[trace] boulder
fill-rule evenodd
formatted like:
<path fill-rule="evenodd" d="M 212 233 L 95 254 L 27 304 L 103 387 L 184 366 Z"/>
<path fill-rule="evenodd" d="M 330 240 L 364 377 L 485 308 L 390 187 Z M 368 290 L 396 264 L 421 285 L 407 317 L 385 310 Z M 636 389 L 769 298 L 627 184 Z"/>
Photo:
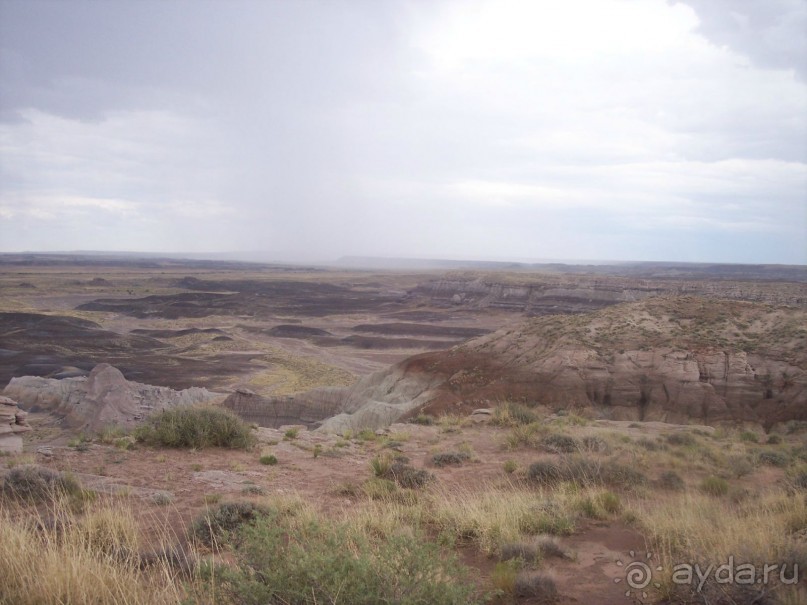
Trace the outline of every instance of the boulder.
<path fill-rule="evenodd" d="M 22 452 L 23 442 L 21 434 L 32 430 L 26 421 L 27 414 L 18 408 L 16 401 L 4 396 L 0 396 L 0 452 L 5 453 L 18 453 Z"/>

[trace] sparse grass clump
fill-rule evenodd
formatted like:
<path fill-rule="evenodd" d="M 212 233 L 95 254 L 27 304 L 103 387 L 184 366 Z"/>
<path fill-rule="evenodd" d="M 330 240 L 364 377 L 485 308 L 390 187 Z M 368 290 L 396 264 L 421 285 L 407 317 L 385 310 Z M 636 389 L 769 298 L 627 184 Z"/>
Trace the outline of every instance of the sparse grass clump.
<path fill-rule="evenodd" d="M 297 428 L 290 428 L 285 431 L 283 439 L 287 441 L 289 441 L 293 440 L 297 438 L 299 433 L 299 429 Z"/>
<path fill-rule="evenodd" d="M 706 494 L 713 496 L 723 496 L 727 494 L 729 490 L 729 485 L 727 481 L 719 477 L 711 476 L 704 479 L 703 480 L 700 485 L 701 490 Z"/>
<path fill-rule="evenodd" d="M 583 437 L 582 442 L 583 449 L 589 452 L 595 453 L 608 454 L 611 450 L 610 444 L 601 437 L 591 435 Z"/>
<path fill-rule="evenodd" d="M 685 489 L 685 482 L 675 471 L 669 470 L 661 474 L 658 481 L 659 486 L 664 489 L 674 491 L 679 491 Z"/>
<path fill-rule="evenodd" d="M 508 427 L 526 425 L 536 422 L 539 416 L 531 409 L 525 405 L 511 402 L 508 402 L 498 406 L 494 410 L 492 421 L 493 425 Z"/>
<path fill-rule="evenodd" d="M 414 424 L 425 426 L 430 426 L 435 424 L 435 420 L 434 416 L 427 414 L 419 414 L 409 421 Z"/>
<path fill-rule="evenodd" d="M 200 406 L 198 407 L 182 407 L 163 411 L 149 418 L 146 423 L 135 430 L 136 439 L 149 445 L 177 448 L 192 448 L 221 447 L 235 449 L 250 449 L 256 441 L 249 426 L 230 410 L 212 406 Z"/>
<path fill-rule="evenodd" d="M 668 444 L 676 446 L 690 446 L 694 445 L 698 442 L 691 433 L 687 432 L 676 432 L 667 435 L 666 440 Z"/>
<path fill-rule="evenodd" d="M 518 468 L 518 463 L 512 459 L 508 459 L 503 463 L 503 468 L 506 473 L 511 474 L 515 472 Z"/>

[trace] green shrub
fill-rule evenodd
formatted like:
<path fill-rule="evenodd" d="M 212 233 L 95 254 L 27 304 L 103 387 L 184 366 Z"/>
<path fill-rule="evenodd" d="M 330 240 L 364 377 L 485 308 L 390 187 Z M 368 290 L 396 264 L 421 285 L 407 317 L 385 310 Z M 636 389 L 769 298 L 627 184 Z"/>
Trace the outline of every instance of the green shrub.
<path fill-rule="evenodd" d="M 268 455 L 264 455 L 259 458 L 259 462 L 264 465 L 274 466 L 274 465 L 278 464 L 278 460 L 276 456 L 272 454 Z"/>
<path fill-rule="evenodd" d="M 511 474 L 517 470 L 518 466 L 517 462 L 511 459 L 507 459 L 503 464 L 503 468 L 506 473 Z"/>
<path fill-rule="evenodd" d="M 752 431 L 744 431 L 740 433 L 739 438 L 741 441 L 754 443 L 758 443 L 759 439 L 758 435 Z"/>
<path fill-rule="evenodd" d="M 224 408 L 208 406 L 182 407 L 163 411 L 149 418 L 145 424 L 135 429 L 135 436 L 138 441 L 151 445 L 179 448 L 191 448 L 222 447 L 234 449 L 249 449 L 254 445 L 255 439 L 249 426 L 232 412 Z"/>
<path fill-rule="evenodd" d="M 6 476 L 2 486 L 2 494 L 7 497 L 35 502 L 50 500 L 63 495 L 72 496 L 80 496 L 83 490 L 78 480 L 71 475 L 36 465 L 24 465 L 11 469 Z"/>
<path fill-rule="evenodd" d="M 717 496 L 722 496 L 727 494 L 730 486 L 726 480 L 718 477 L 712 476 L 706 478 L 702 481 L 700 486 L 702 491 L 708 495 Z"/>
<path fill-rule="evenodd" d="M 284 436 L 284 440 L 293 440 L 297 438 L 299 433 L 299 429 L 297 428 L 290 428 L 285 431 Z"/>
<path fill-rule="evenodd" d="M 464 452 L 444 452 L 442 453 L 434 454 L 432 457 L 432 461 L 435 466 L 440 467 L 450 465 L 459 465 L 470 459 L 470 455 Z"/>
<path fill-rule="evenodd" d="M 240 528 L 238 544 L 234 552 L 235 565 L 219 568 L 216 578 L 219 589 L 233 602 L 245 605 L 264 605 L 270 603 L 310 604 L 325 603 L 349 603 L 353 605 L 374 605 L 380 603 L 458 605 L 475 602 L 467 571 L 456 560 L 420 535 L 400 534 L 372 540 L 348 525 L 312 518 L 288 523 L 288 518 L 274 512 Z"/>

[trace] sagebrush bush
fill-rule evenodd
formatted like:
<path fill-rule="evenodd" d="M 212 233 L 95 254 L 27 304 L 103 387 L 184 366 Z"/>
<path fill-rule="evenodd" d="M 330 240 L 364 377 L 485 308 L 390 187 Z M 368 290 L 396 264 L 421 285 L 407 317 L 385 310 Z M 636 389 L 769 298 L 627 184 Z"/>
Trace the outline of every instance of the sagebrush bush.
<path fill-rule="evenodd" d="M 779 451 L 772 450 L 768 451 L 762 451 L 757 454 L 757 459 L 760 464 L 765 464 L 770 466 L 783 467 L 787 466 L 789 464 L 790 460 L 789 456 L 785 453 Z"/>
<path fill-rule="evenodd" d="M 387 470 L 385 477 L 394 481 L 402 487 L 412 489 L 423 487 L 428 483 L 434 479 L 434 475 L 424 469 L 417 469 L 397 459 Z"/>
<path fill-rule="evenodd" d="M 548 451 L 559 453 L 570 453 L 580 450 L 580 443 L 574 438 L 563 434 L 555 433 L 547 436 L 541 441 L 541 445 Z"/>
<path fill-rule="evenodd" d="M 674 471 L 669 470 L 662 473 L 659 478 L 658 485 L 664 489 L 676 491 L 684 490 L 685 484 L 684 480 Z"/>
<path fill-rule="evenodd" d="M 208 546 L 225 543 L 231 534 L 244 525 L 255 521 L 268 513 L 267 509 L 251 502 L 234 502 L 221 504 L 216 508 L 205 513 L 194 522 L 191 527 L 191 536 Z"/>
<path fill-rule="evenodd" d="M 55 499 L 63 495 L 72 496 L 79 496 L 82 492 L 82 488 L 79 482 L 74 476 L 37 465 L 24 465 L 11 469 L 6 476 L 2 486 L 2 494 L 7 497 L 36 502 Z"/>
<path fill-rule="evenodd" d="M 459 465 L 470 459 L 469 453 L 461 452 L 444 452 L 442 453 L 434 454 L 432 457 L 432 461 L 435 466 L 440 467 L 450 465 Z"/>
<path fill-rule="evenodd" d="M 520 572 L 515 579 L 514 592 L 517 596 L 522 597 L 535 599 L 538 603 L 548 603 L 556 600 L 558 593 L 555 581 L 551 576 L 544 572 Z"/>
<path fill-rule="evenodd" d="M 602 438 L 598 436 L 585 436 L 582 440 L 582 444 L 584 449 L 590 452 L 608 454 L 611 450 L 610 445 Z"/>
<path fill-rule="evenodd" d="M 676 446 L 689 446 L 694 445 L 697 441 L 694 436 L 690 433 L 686 432 L 677 432 L 666 435 L 666 440 L 668 444 Z"/>
<path fill-rule="evenodd" d="M 235 449 L 250 449 L 256 441 L 250 427 L 232 412 L 224 408 L 209 406 L 188 406 L 163 411 L 149 418 L 145 424 L 135 429 L 135 436 L 137 440 L 150 445 L 179 448 L 192 448 L 221 447 Z"/>
<path fill-rule="evenodd" d="M 568 456 L 556 462 L 548 461 L 540 461 L 532 464 L 529 468 L 527 474 L 528 479 L 539 484 L 550 485 L 563 481 L 569 481 L 584 485 L 608 484 L 613 486 L 626 488 L 641 485 L 646 482 L 646 478 L 640 471 L 616 461 L 610 460 L 601 462 L 577 456 Z"/>

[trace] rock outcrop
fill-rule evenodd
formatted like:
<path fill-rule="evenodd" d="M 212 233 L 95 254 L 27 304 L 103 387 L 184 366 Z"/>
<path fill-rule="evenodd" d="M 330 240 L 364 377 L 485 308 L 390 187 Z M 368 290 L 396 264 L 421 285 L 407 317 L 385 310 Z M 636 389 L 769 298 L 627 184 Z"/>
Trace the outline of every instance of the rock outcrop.
<path fill-rule="evenodd" d="M 263 397 L 246 388 L 237 390 L 225 399 L 221 405 L 232 410 L 247 422 L 254 423 L 262 427 L 277 428 L 287 425 L 298 424 L 311 428 L 318 426 L 321 422 L 339 412 L 343 403 L 346 389 L 336 388 L 324 388 L 316 389 L 298 397 L 291 396 L 283 397 Z"/>
<path fill-rule="evenodd" d="M 420 354 L 360 380 L 353 388 L 331 391 L 328 405 L 339 412 L 322 422 L 321 430 L 336 432 L 366 428 L 379 428 L 417 411 L 470 413 L 478 408 L 509 400 L 556 409 L 578 409 L 603 419 L 759 426 L 767 429 L 787 420 L 807 420 L 807 310 L 695 297 L 655 297 L 640 302 L 618 305 L 587 314 L 539 317 L 476 339 L 447 351 Z M 313 392 L 295 397 L 294 401 L 314 403 L 319 395 Z"/>
<path fill-rule="evenodd" d="M 67 426 L 79 429 L 98 430 L 111 425 L 131 426 L 153 412 L 176 406 L 209 402 L 222 396 L 204 389 L 195 387 L 179 391 L 168 388 L 127 381 L 118 369 L 108 364 L 99 364 L 85 377 L 66 378 L 61 380 L 30 376 L 12 378 L 2 393 L 17 400 L 24 409 L 37 412 L 49 412 L 63 419 Z"/>
<path fill-rule="evenodd" d="M 0 453 L 18 453 L 22 452 L 23 441 L 21 434 L 32 430 L 26 421 L 27 414 L 24 410 L 19 409 L 16 402 L 8 397 L 0 396 Z"/>

